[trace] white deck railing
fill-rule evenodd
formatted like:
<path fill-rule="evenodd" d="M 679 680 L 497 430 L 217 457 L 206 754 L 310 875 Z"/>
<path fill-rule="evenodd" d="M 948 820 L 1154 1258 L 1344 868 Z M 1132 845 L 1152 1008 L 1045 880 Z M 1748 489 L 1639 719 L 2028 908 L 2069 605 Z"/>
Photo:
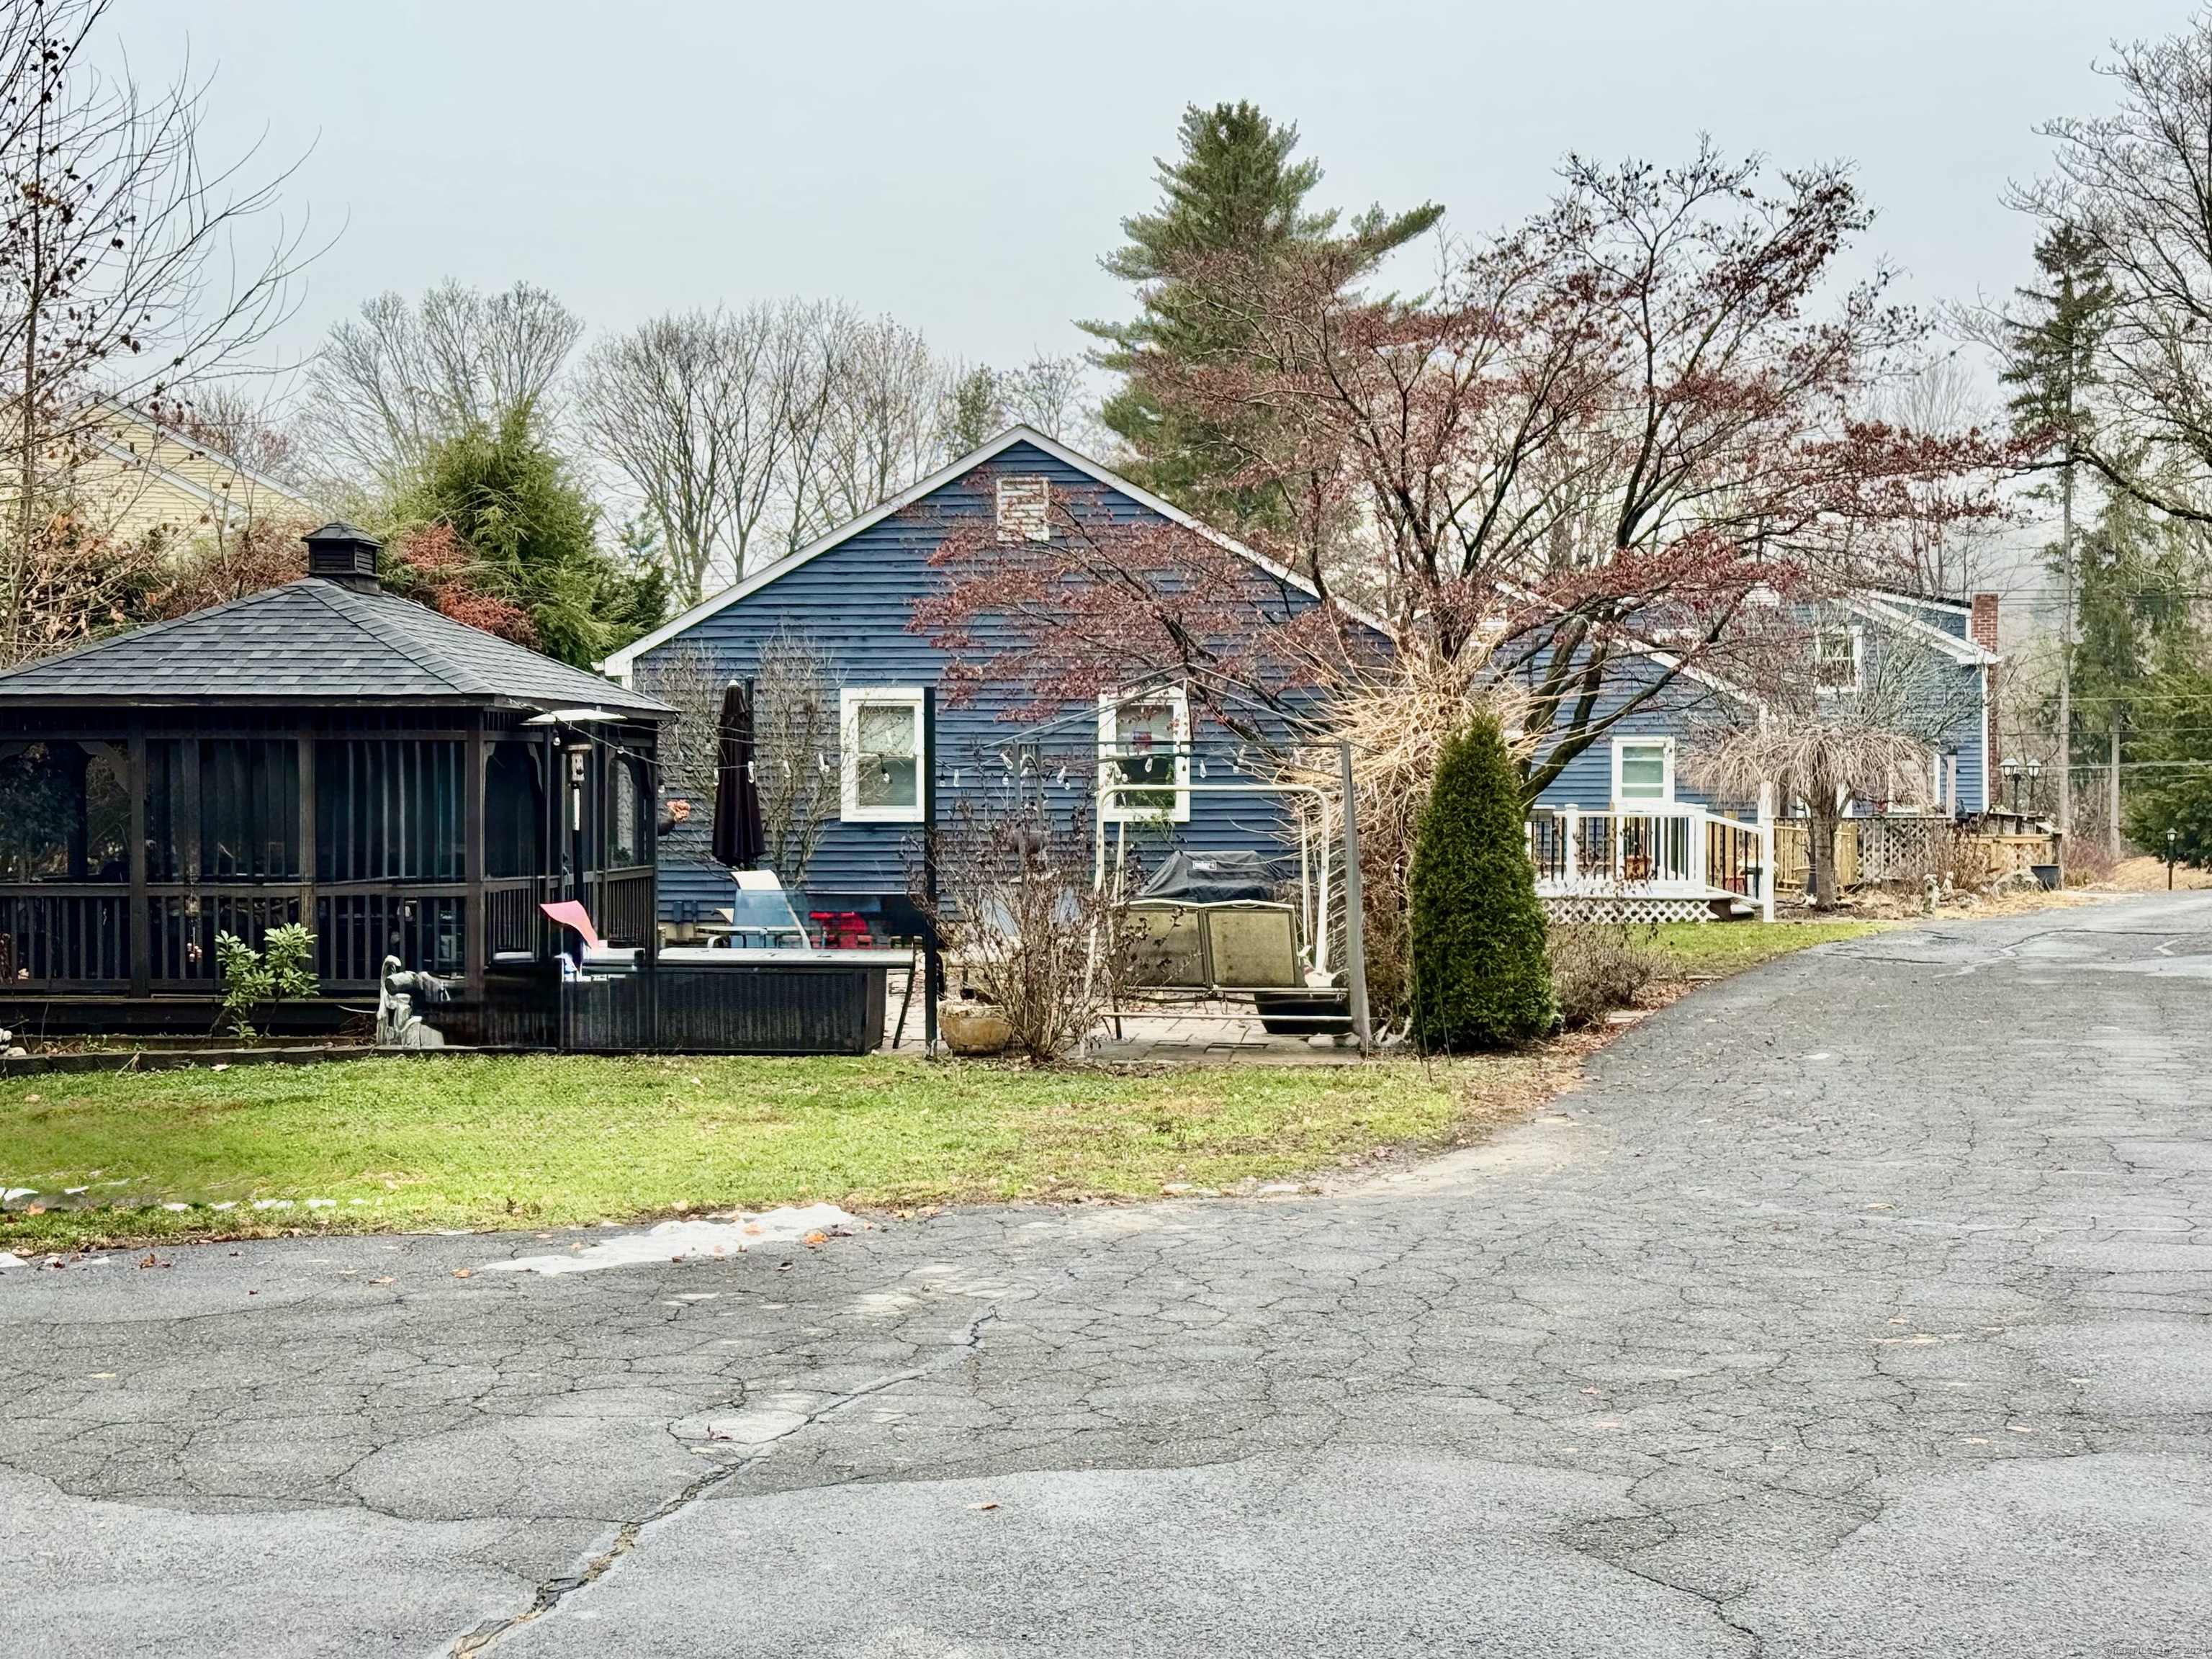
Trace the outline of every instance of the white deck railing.
<path fill-rule="evenodd" d="M 1587 811 L 1573 807 L 1532 811 L 1528 823 L 1528 852 L 1536 871 L 1538 893 L 1543 897 L 1633 897 L 1704 899 L 1733 896 L 1757 904 L 1771 916 L 1771 835 L 1766 824 L 1708 811 L 1694 805 L 1670 805 L 1641 811 Z"/>

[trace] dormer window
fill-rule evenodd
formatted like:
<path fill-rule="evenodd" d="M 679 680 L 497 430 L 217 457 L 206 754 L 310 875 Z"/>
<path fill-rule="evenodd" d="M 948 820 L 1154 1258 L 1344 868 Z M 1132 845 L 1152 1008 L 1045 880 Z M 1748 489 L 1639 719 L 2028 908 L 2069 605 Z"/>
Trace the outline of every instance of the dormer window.
<path fill-rule="evenodd" d="M 996 486 L 996 518 L 1003 539 L 1021 538 L 1041 542 L 1050 540 L 1050 494 L 1048 479 L 1041 476 L 1010 476 L 999 477 Z"/>

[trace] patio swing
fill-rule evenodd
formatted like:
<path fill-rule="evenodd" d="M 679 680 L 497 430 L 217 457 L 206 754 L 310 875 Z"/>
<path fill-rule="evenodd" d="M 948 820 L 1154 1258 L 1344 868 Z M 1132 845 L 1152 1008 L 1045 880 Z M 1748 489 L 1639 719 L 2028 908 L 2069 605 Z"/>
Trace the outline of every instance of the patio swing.
<path fill-rule="evenodd" d="M 1353 1037 L 1363 1052 L 1372 1047 L 1365 995 L 1355 804 L 1348 748 L 1340 744 L 1345 805 L 1340 847 L 1328 832 L 1329 805 L 1323 790 L 1313 784 L 1194 781 L 1162 773 L 1162 763 L 1187 757 L 1176 748 L 1149 747 L 1136 756 L 1102 751 L 1093 806 L 1095 887 L 1123 896 L 1127 880 L 1129 816 L 1109 811 L 1120 800 L 1168 793 L 1259 796 L 1313 802 L 1314 813 L 1299 811 L 1298 871 L 1295 903 L 1283 897 L 1263 855 L 1249 851 L 1202 853 L 1177 849 L 1125 904 L 1137 931 L 1126 988 L 1153 1005 L 1205 1001 L 1249 1001 L 1268 1034 Z M 1345 903 L 1341 963 L 1332 963 L 1332 866 Z M 1243 1014 L 1188 1012 L 1178 1018 L 1240 1020 Z M 1118 1032 L 1121 1015 L 1136 1011 L 1116 1006 L 1109 1012 Z M 1117 830 L 1109 857 L 1109 825 Z"/>

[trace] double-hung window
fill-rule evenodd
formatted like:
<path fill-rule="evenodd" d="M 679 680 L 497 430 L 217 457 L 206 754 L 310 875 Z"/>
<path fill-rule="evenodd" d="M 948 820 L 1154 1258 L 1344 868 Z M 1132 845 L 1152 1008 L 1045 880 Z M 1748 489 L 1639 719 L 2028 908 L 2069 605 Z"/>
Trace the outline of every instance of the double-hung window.
<path fill-rule="evenodd" d="M 924 784 L 927 774 L 924 693 L 921 689 L 848 689 L 841 692 L 842 787 L 842 818 L 846 822 L 921 823 L 924 817 Z"/>
<path fill-rule="evenodd" d="M 1815 687 L 1822 693 L 1856 692 L 1861 686 L 1863 633 L 1856 626 L 1820 629 L 1815 638 Z"/>
<path fill-rule="evenodd" d="M 1632 810 L 1638 805 L 1671 803 L 1674 792 L 1674 764 L 1673 739 L 1621 738 L 1613 741 L 1613 797 L 1618 807 Z"/>
<path fill-rule="evenodd" d="M 1103 696 L 1099 706 L 1099 756 L 1103 784 L 1116 787 L 1103 798 L 1102 811 L 1105 822 L 1189 821 L 1189 770 L 1190 732 L 1187 695 L 1182 687 L 1168 687 L 1139 692 Z M 1158 786 L 1139 789 L 1117 787 L 1128 785 Z"/>

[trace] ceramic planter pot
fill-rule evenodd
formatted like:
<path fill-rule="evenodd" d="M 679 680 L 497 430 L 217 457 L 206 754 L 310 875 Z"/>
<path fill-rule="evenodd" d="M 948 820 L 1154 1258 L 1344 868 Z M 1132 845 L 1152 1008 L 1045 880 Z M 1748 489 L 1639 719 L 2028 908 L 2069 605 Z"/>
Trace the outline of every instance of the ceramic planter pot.
<path fill-rule="evenodd" d="M 1012 1027 L 1003 1014 L 994 1006 L 965 1000 L 944 1002 L 939 1005 L 939 1030 L 948 1047 L 954 1054 L 980 1056 L 1002 1053 L 1012 1040 Z"/>

